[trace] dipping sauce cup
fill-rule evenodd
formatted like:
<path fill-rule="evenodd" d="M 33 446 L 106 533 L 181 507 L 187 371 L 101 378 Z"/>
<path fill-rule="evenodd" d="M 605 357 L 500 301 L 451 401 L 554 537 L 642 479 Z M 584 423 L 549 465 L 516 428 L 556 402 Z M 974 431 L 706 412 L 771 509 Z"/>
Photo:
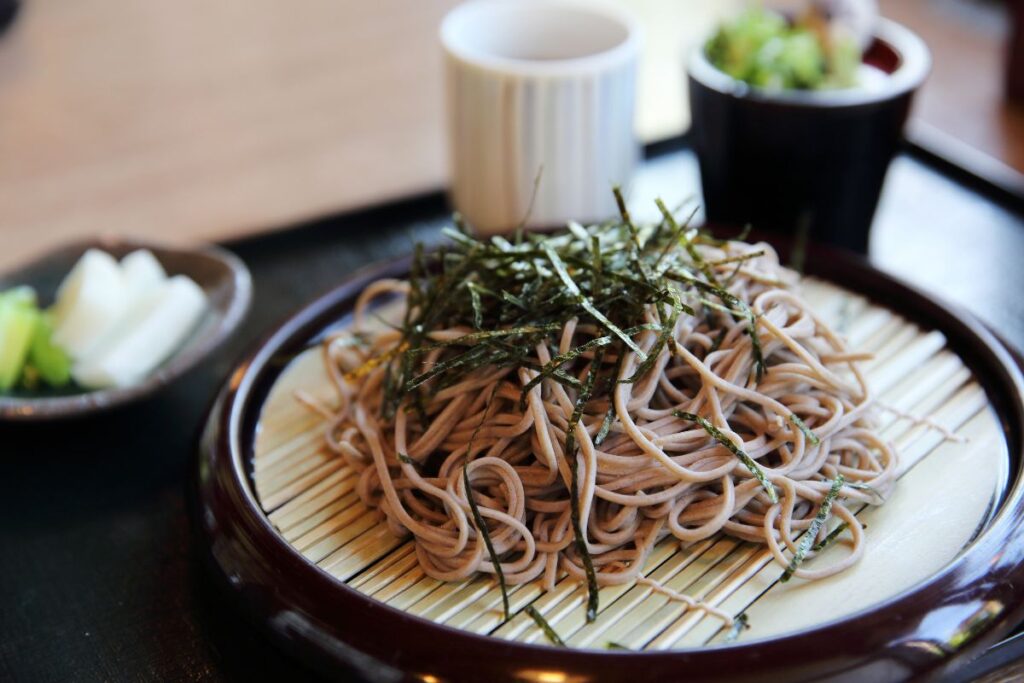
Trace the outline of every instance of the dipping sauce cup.
<path fill-rule="evenodd" d="M 616 213 L 611 185 L 628 183 L 640 153 L 634 130 L 635 81 L 641 34 L 636 21 L 623 9 L 597 2 L 572 2 L 568 0 L 478 0 L 455 7 L 445 18 L 439 31 L 445 54 L 451 176 L 451 199 L 456 209 L 481 234 L 512 231 L 529 214 L 527 225 L 555 226 L 569 220 L 602 220 Z"/>

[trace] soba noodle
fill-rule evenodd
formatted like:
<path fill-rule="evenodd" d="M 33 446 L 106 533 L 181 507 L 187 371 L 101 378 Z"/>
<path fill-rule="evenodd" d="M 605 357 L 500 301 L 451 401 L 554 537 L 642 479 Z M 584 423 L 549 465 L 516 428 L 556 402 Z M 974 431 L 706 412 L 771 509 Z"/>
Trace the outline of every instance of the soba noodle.
<path fill-rule="evenodd" d="M 425 380 L 417 397 L 406 395 L 390 416 L 384 401 L 393 362 L 410 350 L 407 332 L 380 324 L 373 313 L 384 299 L 407 321 L 411 283 L 387 278 L 368 286 L 356 302 L 351 327 L 324 340 L 324 360 L 337 391 L 337 406 L 319 408 L 328 419 L 327 444 L 359 473 L 357 492 L 364 503 L 378 509 L 392 533 L 412 538 L 423 573 L 445 582 L 500 570 L 506 583 L 517 584 L 538 580 L 550 591 L 563 574 L 585 582 L 588 573 L 574 531 L 571 463 L 566 454 L 567 440 L 575 443 L 579 528 L 585 531 L 585 550 L 599 585 L 646 581 L 640 573 L 656 542 L 670 536 L 687 545 L 721 534 L 767 546 L 776 562 L 802 579 L 818 579 L 851 567 L 864 552 L 864 536 L 853 509 L 885 500 L 893 486 L 896 455 L 873 429 L 871 394 L 858 365 L 866 356 L 850 349 L 800 298 L 796 275 L 782 266 L 769 245 L 685 239 L 667 245 L 668 261 L 686 261 L 703 281 L 721 281 L 737 302 L 713 301 L 708 289 L 673 282 L 673 294 L 695 311 L 678 314 L 660 347 L 658 338 L 669 319 L 657 304 L 648 304 L 642 315 L 648 326 L 629 336 L 638 349 L 594 343 L 561 365 L 562 378 L 551 375 L 522 392 L 556 356 L 569 357 L 583 344 L 614 334 L 584 307 L 522 353 L 517 364 L 482 364 L 447 385 L 437 377 Z M 413 356 L 417 372 L 427 372 L 481 342 L 470 315 L 463 323 L 423 330 L 422 352 Z M 794 563 L 794 554 L 812 558 L 817 550 L 799 545 L 833 486 L 839 491 L 831 507 L 831 524 L 848 551 L 826 565 Z M 489 539 L 479 533 L 464 485 L 468 479 Z M 654 357 L 648 372 L 629 384 L 647 353 Z M 755 462 L 765 481 L 761 482 L 737 454 L 737 450 Z M 738 302 L 750 307 L 757 329 L 736 310 Z M 817 543 L 829 536 L 829 524 L 821 524 L 812 540 Z M 578 400 L 586 386 L 609 389 Z M 700 415 L 720 436 L 694 420 Z M 757 369 L 758 341 L 764 370 Z"/>

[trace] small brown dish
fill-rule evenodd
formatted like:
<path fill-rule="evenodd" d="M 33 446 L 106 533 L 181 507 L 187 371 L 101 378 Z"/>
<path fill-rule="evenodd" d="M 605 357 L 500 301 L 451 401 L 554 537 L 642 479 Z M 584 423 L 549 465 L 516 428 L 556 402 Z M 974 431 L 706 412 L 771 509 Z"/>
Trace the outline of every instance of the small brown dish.
<path fill-rule="evenodd" d="M 96 247 L 118 258 L 138 249 L 149 249 L 169 275 L 183 274 L 189 277 L 201 287 L 208 298 L 209 308 L 186 343 L 142 382 L 133 386 L 90 391 L 77 388 L 31 392 L 18 391 L 0 396 L 0 421 L 39 421 L 77 417 L 110 409 L 142 398 L 152 394 L 189 370 L 224 342 L 241 323 L 249 308 L 252 291 L 251 277 L 245 264 L 237 257 L 223 249 L 211 246 L 192 248 L 164 246 L 130 238 L 108 236 L 78 242 L 52 251 L 16 270 L 0 274 L 0 291 L 20 284 L 35 287 L 43 305 L 51 303 L 59 283 L 86 250 Z"/>

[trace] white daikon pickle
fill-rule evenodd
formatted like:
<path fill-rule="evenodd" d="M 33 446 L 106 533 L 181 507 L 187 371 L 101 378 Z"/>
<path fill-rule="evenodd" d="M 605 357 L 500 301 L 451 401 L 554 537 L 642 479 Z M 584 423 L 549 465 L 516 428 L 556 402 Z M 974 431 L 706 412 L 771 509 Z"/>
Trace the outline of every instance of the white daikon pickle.
<path fill-rule="evenodd" d="M 167 274 L 150 250 L 142 249 L 133 252 L 122 258 L 119 265 L 122 273 L 122 280 L 127 302 L 123 315 L 119 321 L 108 329 L 107 333 L 96 342 L 86 355 L 74 357 L 79 365 L 86 365 L 95 356 L 99 356 L 116 344 L 128 325 L 141 315 L 138 310 L 153 306 L 153 297 L 168 280 Z"/>
<path fill-rule="evenodd" d="M 58 290 L 53 311 L 54 332 L 53 341 L 75 359 L 85 358 L 118 324 L 128 308 L 129 297 L 121 269 L 115 259 L 105 252 L 90 248 L 79 260 L 62 282 Z"/>
<path fill-rule="evenodd" d="M 133 303 L 140 300 L 165 283 L 167 276 L 163 268 L 152 252 L 147 249 L 141 249 L 130 253 L 122 258 L 120 264 L 126 288 Z"/>
<path fill-rule="evenodd" d="M 181 346 L 200 319 L 207 305 L 204 291 L 194 282 L 185 276 L 177 275 L 146 295 L 144 299 L 133 306 L 129 316 L 119 325 L 118 334 L 93 356 L 73 367 L 72 375 L 76 382 L 87 388 L 122 387 L 137 383 L 156 368 Z"/>

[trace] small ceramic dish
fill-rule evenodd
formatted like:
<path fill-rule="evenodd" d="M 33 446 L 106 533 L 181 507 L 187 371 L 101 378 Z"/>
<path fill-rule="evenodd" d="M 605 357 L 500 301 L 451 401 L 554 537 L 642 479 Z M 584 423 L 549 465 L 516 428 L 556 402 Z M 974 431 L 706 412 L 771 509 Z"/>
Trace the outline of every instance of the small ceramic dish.
<path fill-rule="evenodd" d="M 79 242 L 54 250 L 15 270 L 0 274 L 0 291 L 19 285 L 29 285 L 35 288 L 43 305 L 50 305 L 61 281 L 84 252 L 91 248 L 98 248 L 118 258 L 138 249 L 149 249 L 169 275 L 183 274 L 193 280 L 205 291 L 209 306 L 201 321 L 185 343 L 141 383 L 127 387 L 89 391 L 77 388 L 31 392 L 17 391 L 0 395 L 0 421 L 36 421 L 76 417 L 105 410 L 141 399 L 162 388 L 197 364 L 225 341 L 244 319 L 251 301 L 252 286 L 249 271 L 240 259 L 221 248 L 210 246 L 195 248 L 171 247 L 122 237 L 103 237 Z"/>

